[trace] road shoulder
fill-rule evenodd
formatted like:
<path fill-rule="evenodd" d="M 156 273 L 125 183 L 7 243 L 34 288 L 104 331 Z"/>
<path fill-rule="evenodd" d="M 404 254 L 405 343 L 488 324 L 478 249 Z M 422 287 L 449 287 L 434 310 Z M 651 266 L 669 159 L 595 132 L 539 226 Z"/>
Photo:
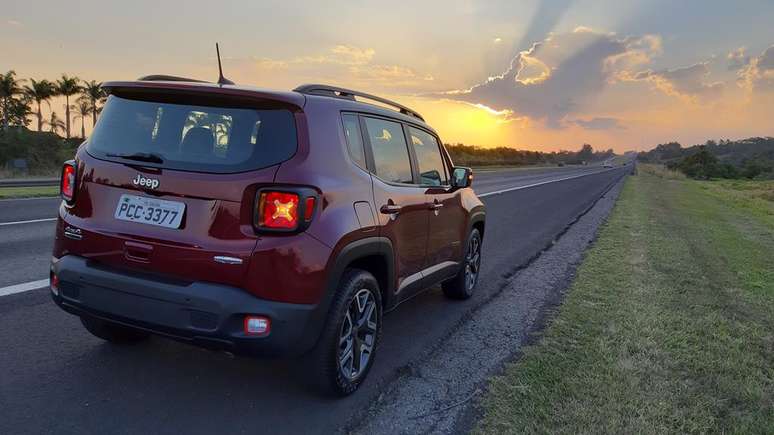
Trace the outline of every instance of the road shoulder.
<path fill-rule="evenodd" d="M 519 349 L 538 331 L 542 329 L 547 313 L 561 301 L 564 292 L 569 286 L 588 246 L 594 239 L 598 228 L 603 223 L 613 207 L 625 178 L 618 182 L 574 223 L 547 249 L 527 266 L 510 277 L 510 281 L 503 291 L 467 316 L 446 339 L 418 361 L 403 368 L 401 376 L 389 385 L 364 414 L 354 416 L 346 431 L 357 433 L 444 433 L 466 431 L 473 421 L 471 407 L 490 376 L 501 370 L 505 362 L 517 356 Z M 528 305 L 523 304 L 524 300 L 534 301 Z"/>

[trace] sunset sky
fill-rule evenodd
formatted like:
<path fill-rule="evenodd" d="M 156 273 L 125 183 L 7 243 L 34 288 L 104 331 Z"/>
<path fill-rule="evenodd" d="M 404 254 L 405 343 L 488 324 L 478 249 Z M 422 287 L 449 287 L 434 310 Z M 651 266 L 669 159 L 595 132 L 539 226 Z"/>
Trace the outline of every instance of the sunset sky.
<path fill-rule="evenodd" d="M 359 1 L 323 2 L 264 1 L 135 1 L 129 2 L 0 0 L 0 72 L 14 69 L 20 78 L 55 79 L 63 72 L 89 80 L 133 79 L 145 74 L 162 73 L 212 80 L 218 78 L 213 42 L 220 41 L 226 75 L 238 83 L 287 90 L 307 81 L 337 84 L 391 97 L 423 113 L 445 142 L 542 150 L 576 149 L 584 142 L 618 151 L 650 148 L 658 143 L 676 140 L 686 146 L 712 139 L 774 136 L 774 0 L 662 0 L 450 1 Z M 52 108 L 63 116 L 62 102 L 52 102 Z"/>

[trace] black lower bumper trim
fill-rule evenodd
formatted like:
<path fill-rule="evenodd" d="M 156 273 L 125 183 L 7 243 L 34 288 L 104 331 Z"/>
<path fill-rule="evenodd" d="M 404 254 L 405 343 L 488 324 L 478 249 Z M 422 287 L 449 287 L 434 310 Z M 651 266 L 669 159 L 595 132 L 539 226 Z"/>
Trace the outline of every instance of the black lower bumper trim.
<path fill-rule="evenodd" d="M 290 304 L 260 299 L 239 288 L 204 282 L 182 283 L 152 279 L 146 276 L 136 276 L 95 265 L 83 257 L 68 255 L 54 261 L 52 269 L 59 279 L 59 295 L 51 295 L 61 308 L 75 315 L 94 317 L 208 348 L 228 351 L 241 354 L 266 355 L 297 355 L 308 351 L 314 344 L 322 327 L 323 316 L 319 305 Z M 244 315 L 263 315 L 271 318 L 271 333 L 266 336 L 253 336 L 243 333 Z"/>

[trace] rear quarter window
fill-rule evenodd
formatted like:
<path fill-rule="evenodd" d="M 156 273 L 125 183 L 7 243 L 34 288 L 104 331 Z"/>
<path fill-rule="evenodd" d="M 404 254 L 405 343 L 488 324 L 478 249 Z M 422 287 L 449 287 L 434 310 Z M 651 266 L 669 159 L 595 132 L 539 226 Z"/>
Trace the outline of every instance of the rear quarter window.
<path fill-rule="evenodd" d="M 286 109 L 258 109 L 182 104 L 131 99 L 111 95 L 87 144 L 87 151 L 96 157 L 109 160 L 130 161 L 118 156 L 130 156 L 134 154 L 152 154 L 160 158 L 162 162 L 143 162 L 143 166 L 150 166 L 199 172 L 226 173 L 242 172 L 272 166 L 288 159 L 295 154 L 297 147 L 296 127 L 293 113 Z"/>
<path fill-rule="evenodd" d="M 366 168 L 366 163 L 363 140 L 360 129 L 358 116 L 353 114 L 344 114 L 342 117 L 345 135 L 349 153 L 353 161 L 362 168 Z"/>

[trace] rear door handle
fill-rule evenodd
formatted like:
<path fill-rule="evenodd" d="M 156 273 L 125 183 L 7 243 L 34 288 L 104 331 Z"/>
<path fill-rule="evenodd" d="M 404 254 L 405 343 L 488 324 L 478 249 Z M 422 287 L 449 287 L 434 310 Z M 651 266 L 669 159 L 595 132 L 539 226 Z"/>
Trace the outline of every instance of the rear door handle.
<path fill-rule="evenodd" d="M 388 214 L 393 215 L 398 213 L 401 211 L 402 207 L 398 205 L 392 204 L 381 205 L 380 212 L 383 214 Z"/>
<path fill-rule="evenodd" d="M 445 204 L 438 202 L 434 202 L 436 203 L 429 204 L 429 209 L 432 210 L 437 210 L 443 207 L 444 205 Z"/>

